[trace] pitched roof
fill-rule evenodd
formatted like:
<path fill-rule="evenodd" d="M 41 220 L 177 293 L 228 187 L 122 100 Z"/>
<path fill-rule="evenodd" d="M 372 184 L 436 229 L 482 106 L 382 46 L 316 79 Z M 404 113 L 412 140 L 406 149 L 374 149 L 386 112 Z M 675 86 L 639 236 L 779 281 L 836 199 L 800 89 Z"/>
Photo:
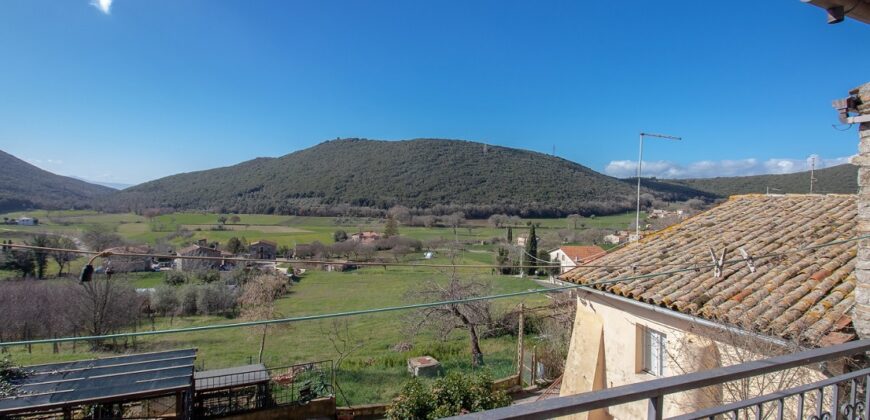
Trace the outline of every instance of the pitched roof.
<path fill-rule="evenodd" d="M 257 240 L 259 241 L 255 241 L 250 244 L 252 246 L 259 244 L 269 245 L 275 247 L 277 247 L 277 243 L 269 240 Z"/>
<path fill-rule="evenodd" d="M 643 266 L 659 264 L 710 265 L 710 247 L 719 255 L 727 247 L 726 260 L 740 257 L 735 250 L 742 246 L 751 255 L 787 252 L 783 257 L 755 260 L 756 272 L 752 274 L 745 264 L 725 265 L 721 278 L 716 278 L 710 269 L 594 286 L 601 290 L 725 324 L 736 325 L 771 336 L 796 339 L 806 345 L 827 345 L 854 339 L 849 311 L 854 305 L 856 241 L 810 250 L 801 248 L 852 237 L 856 234 L 856 195 L 744 195 L 734 197 L 719 206 L 656 233 L 596 260 L 596 266 L 608 264 L 635 264 L 635 271 L 631 267 L 609 268 L 579 267 L 564 274 L 562 279 L 580 283 L 665 271 L 677 267 Z"/>
<path fill-rule="evenodd" d="M 558 248 L 574 261 L 579 261 L 588 262 L 592 260 L 606 255 L 606 251 L 598 246 L 593 245 L 591 246 L 562 246 Z"/>
<path fill-rule="evenodd" d="M 180 249 L 177 252 L 178 255 L 194 256 L 203 254 L 210 255 L 220 255 L 220 251 L 215 249 L 194 244 Z"/>

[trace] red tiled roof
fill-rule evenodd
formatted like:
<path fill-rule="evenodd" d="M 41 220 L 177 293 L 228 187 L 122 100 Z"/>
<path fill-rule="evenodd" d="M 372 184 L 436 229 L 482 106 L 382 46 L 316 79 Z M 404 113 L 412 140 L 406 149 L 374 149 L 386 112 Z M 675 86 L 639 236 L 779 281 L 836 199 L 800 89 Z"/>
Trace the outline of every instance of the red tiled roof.
<path fill-rule="evenodd" d="M 710 265 L 710 247 L 718 254 L 727 247 L 726 260 L 740 258 L 736 250 L 741 246 L 751 255 L 786 252 L 782 257 L 755 260 L 756 271 L 752 274 L 745 263 L 724 266 L 722 277 L 716 278 L 710 269 L 594 286 L 608 292 L 725 324 L 735 325 L 767 335 L 797 340 L 806 345 L 822 345 L 855 339 L 849 313 L 854 305 L 856 241 L 811 250 L 805 247 L 853 237 L 856 233 L 856 195 L 745 195 L 732 197 L 729 201 L 598 259 L 596 265 L 636 264 L 635 271 L 631 267 L 611 268 L 579 267 L 564 274 L 562 278 L 570 282 L 581 283 L 665 271 L 668 267 L 644 266 L 650 264 Z"/>
<path fill-rule="evenodd" d="M 576 262 L 588 262 L 606 255 L 606 251 L 598 246 L 593 245 L 591 246 L 561 246 L 560 249 L 571 259 Z"/>

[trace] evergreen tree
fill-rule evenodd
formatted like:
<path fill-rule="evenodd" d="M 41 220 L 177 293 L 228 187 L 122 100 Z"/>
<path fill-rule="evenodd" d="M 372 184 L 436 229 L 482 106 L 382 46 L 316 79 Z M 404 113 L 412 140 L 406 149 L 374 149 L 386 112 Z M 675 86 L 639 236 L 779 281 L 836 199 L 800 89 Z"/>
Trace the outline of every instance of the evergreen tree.
<path fill-rule="evenodd" d="M 529 232 L 529 236 L 526 242 L 526 255 L 524 259 L 528 261 L 528 266 L 527 273 L 532 276 L 535 272 L 535 268 L 536 262 L 535 258 L 537 257 L 537 239 L 535 229 L 535 225 L 531 224 Z"/>
<path fill-rule="evenodd" d="M 388 217 L 386 223 L 384 232 L 384 236 L 387 237 L 398 236 L 398 225 L 396 221 L 393 217 Z"/>
<path fill-rule="evenodd" d="M 512 227 L 508 227 L 507 232 L 507 241 L 508 243 L 512 243 L 513 238 L 512 237 Z"/>

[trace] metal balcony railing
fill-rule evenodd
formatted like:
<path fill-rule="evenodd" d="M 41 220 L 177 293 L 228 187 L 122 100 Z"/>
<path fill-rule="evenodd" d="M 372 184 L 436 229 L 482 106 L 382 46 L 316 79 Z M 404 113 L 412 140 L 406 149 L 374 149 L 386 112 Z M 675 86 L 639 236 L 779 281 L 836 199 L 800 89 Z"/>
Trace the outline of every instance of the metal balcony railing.
<path fill-rule="evenodd" d="M 648 381 L 580 394 L 555 398 L 456 417 L 456 419 L 533 419 L 550 418 L 584 412 L 644 400 L 648 401 L 647 418 L 653 420 L 662 419 L 664 397 L 671 394 L 698 389 L 821 362 L 862 354 L 870 350 L 870 340 L 861 340 L 834 346 L 809 350 L 736 365 Z M 705 418 L 762 419 L 803 418 L 816 419 L 870 419 L 870 393 L 867 389 L 870 378 L 870 369 L 861 369 L 809 384 L 775 392 L 755 398 L 740 401 L 675 417 L 680 420 Z"/>

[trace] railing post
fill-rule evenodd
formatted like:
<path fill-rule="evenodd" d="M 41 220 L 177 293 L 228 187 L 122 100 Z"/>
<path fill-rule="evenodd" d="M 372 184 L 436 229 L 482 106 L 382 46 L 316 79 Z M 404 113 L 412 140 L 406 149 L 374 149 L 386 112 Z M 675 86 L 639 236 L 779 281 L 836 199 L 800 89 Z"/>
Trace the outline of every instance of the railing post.
<path fill-rule="evenodd" d="M 663 395 L 657 395 L 649 398 L 648 405 L 648 420 L 662 420 L 663 416 Z"/>

